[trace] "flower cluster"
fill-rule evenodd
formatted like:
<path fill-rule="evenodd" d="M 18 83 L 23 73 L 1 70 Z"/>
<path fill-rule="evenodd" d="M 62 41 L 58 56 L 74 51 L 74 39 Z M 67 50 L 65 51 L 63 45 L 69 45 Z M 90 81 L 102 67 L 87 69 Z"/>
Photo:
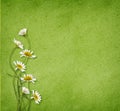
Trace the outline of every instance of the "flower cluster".
<path fill-rule="evenodd" d="M 25 97 L 31 101 L 32 100 L 34 100 L 36 104 L 39 104 L 41 101 L 41 96 L 39 92 L 35 90 L 31 90 L 30 87 L 30 83 L 35 83 L 36 79 L 33 75 L 34 74 L 26 74 L 26 67 L 28 60 L 28 59 L 32 59 L 36 58 L 36 55 L 34 55 L 34 52 L 29 49 L 25 49 L 24 46 L 21 41 L 17 40 L 14 37 L 14 42 L 17 48 L 21 49 L 21 51 L 19 53 L 21 58 L 23 58 L 24 57 L 27 62 L 19 61 L 17 60 L 13 62 L 14 66 L 14 71 L 17 76 L 17 79 L 18 83 L 17 81 L 18 85 L 17 83 L 18 90 L 15 91 L 15 93 L 17 92 L 19 99 Z M 26 37 L 27 33 L 27 29 L 25 28 L 24 28 L 20 30 L 18 34 L 19 36 Z M 28 84 L 27 88 L 26 86 L 25 83 L 26 84 Z M 22 95 L 19 94 L 23 93 L 22 94 Z M 15 88 L 15 83 L 14 86 Z M 20 85 L 20 89 L 19 87 Z M 19 107 L 18 109 L 20 109 Z M 19 97 L 20 96 L 22 97 Z M 20 103 L 21 105 L 21 102 Z"/>

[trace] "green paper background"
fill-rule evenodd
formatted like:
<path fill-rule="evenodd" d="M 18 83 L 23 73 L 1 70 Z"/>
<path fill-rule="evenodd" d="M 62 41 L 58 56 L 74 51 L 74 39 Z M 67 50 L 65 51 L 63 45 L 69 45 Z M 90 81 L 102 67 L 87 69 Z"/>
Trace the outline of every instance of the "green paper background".
<path fill-rule="evenodd" d="M 29 37 L 31 41 L 32 49 L 35 53 L 37 55 L 37 59 L 29 61 L 27 68 L 27 73 L 33 73 L 38 81 L 32 85 L 32 88 L 37 90 L 41 93 L 43 101 L 38 105 L 32 103 L 32 107 L 31 111 L 120 111 L 120 0 L 2 0 L 2 37 L 1 41 L 2 53 L 1 51 L 2 59 L 1 57 L 2 75 L 2 90 L 1 94 L 2 100 L 1 102 L 2 106 L 1 111 L 16 111 L 16 102 L 13 90 L 12 83 L 12 78 L 7 75 L 7 73 L 12 73 L 8 63 L 9 59 L 10 52 L 14 47 L 13 39 L 15 38 L 22 41 L 27 48 L 27 44 L 24 38 L 17 36 L 20 29 L 25 27 L 28 28 Z M 19 59 L 19 49 L 14 56 L 14 60 Z"/>

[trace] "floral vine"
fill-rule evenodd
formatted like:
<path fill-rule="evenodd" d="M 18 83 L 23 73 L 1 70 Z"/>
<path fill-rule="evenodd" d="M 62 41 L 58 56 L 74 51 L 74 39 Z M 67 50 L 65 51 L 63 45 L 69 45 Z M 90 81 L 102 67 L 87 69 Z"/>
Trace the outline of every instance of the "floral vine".
<path fill-rule="evenodd" d="M 30 111 L 31 107 L 31 102 L 34 100 L 36 104 L 39 104 L 41 101 L 41 96 L 39 92 L 35 90 L 32 90 L 30 86 L 31 86 L 31 83 L 35 83 L 36 82 L 36 78 L 32 75 L 34 74 L 26 74 L 26 67 L 29 60 L 29 59 L 33 59 L 36 58 L 36 54 L 35 56 L 32 50 L 31 52 L 31 44 L 29 38 L 27 34 L 28 30 L 25 28 L 24 28 L 19 31 L 18 35 L 26 39 L 29 45 L 29 48 L 27 49 L 24 48 L 24 46 L 21 41 L 14 39 L 15 48 L 12 49 L 14 50 L 12 50 L 10 55 L 9 62 L 10 67 L 14 73 L 13 75 L 9 74 L 7 74 L 13 78 L 13 87 L 15 95 L 17 102 L 17 111 Z M 17 61 L 19 60 L 13 61 L 12 62 L 13 56 L 14 54 L 17 49 L 21 49 L 20 53 L 19 53 L 21 58 L 26 58 L 22 61 Z"/>

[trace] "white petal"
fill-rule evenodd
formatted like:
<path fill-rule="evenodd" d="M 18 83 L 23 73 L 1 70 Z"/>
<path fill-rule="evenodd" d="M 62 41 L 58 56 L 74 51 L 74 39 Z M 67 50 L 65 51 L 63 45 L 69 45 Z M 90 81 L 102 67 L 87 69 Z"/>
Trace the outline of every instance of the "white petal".
<path fill-rule="evenodd" d="M 26 70 L 22 69 L 20 70 L 23 72 Z"/>
<path fill-rule="evenodd" d="M 28 29 L 24 28 L 20 30 L 18 34 L 18 35 L 22 36 L 26 35 L 27 31 L 27 30 Z"/>
<path fill-rule="evenodd" d="M 36 81 L 36 78 L 33 78 L 33 81 Z"/>
<path fill-rule="evenodd" d="M 15 60 L 13 63 L 16 65 L 16 64 Z"/>
<path fill-rule="evenodd" d="M 36 55 L 32 55 L 31 59 L 32 58 L 36 58 Z"/>
<path fill-rule="evenodd" d="M 23 45 L 19 45 L 19 48 L 23 49 Z"/>
<path fill-rule="evenodd" d="M 31 97 L 32 100 L 34 97 Z"/>
<path fill-rule="evenodd" d="M 21 78 L 19 79 L 23 81 L 24 79 L 25 78 Z"/>
<path fill-rule="evenodd" d="M 37 101 L 34 102 L 37 104 L 39 104 L 39 102 Z"/>

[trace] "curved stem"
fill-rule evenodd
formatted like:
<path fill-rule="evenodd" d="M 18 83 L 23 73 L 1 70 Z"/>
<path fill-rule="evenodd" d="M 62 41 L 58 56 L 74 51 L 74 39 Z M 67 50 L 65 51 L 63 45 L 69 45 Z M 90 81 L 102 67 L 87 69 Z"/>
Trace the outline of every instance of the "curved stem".
<path fill-rule="evenodd" d="M 17 76 L 7 73 L 8 76 L 13 77 L 15 76 L 17 79 Z"/>
<path fill-rule="evenodd" d="M 12 64 L 12 59 L 13 55 L 17 48 L 16 46 L 12 51 L 10 55 L 9 62 L 10 68 L 11 68 L 15 75 L 13 77 L 13 86 L 15 95 L 17 100 L 18 100 L 17 93 L 15 85 L 16 80 L 15 82 L 16 74 L 16 72 L 13 67 Z"/>
<path fill-rule="evenodd" d="M 16 74 L 16 73 L 12 65 L 12 59 L 13 55 L 17 48 L 16 46 L 12 51 L 9 58 L 9 63 L 10 67 L 15 74 Z"/>

